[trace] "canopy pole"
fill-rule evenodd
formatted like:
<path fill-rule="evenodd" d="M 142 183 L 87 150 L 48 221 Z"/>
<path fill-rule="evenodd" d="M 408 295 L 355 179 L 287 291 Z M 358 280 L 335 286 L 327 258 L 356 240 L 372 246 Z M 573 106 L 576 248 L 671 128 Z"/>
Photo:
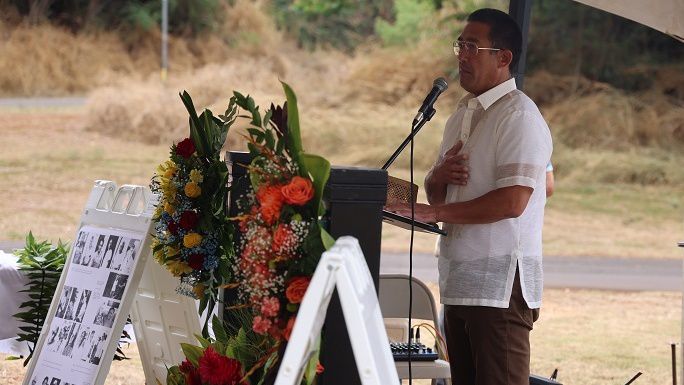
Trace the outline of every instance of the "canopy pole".
<path fill-rule="evenodd" d="M 531 11 L 531 0 L 509 0 L 509 15 L 519 24 L 522 34 L 522 48 L 520 58 L 517 66 L 513 70 L 514 75 L 518 89 L 523 90 L 524 77 L 526 70 L 526 61 L 528 41 L 528 35 Z"/>

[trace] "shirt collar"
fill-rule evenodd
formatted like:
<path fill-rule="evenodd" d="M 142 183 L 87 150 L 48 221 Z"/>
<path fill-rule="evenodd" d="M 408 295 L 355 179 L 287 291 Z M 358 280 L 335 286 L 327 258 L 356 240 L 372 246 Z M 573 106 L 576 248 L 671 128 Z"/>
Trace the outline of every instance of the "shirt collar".
<path fill-rule="evenodd" d="M 497 101 L 504 96 L 517 88 L 515 82 L 515 78 L 510 78 L 510 79 L 494 87 L 480 95 L 476 97 L 471 94 L 466 95 L 461 101 L 461 103 L 467 104 L 470 99 L 476 98 L 482 106 L 484 110 L 486 110 Z"/>

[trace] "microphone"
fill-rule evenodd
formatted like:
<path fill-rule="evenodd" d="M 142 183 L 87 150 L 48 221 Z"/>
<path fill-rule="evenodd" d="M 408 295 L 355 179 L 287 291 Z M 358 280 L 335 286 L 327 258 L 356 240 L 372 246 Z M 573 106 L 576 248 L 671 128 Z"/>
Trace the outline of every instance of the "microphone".
<path fill-rule="evenodd" d="M 443 78 L 441 77 L 434 80 L 433 87 L 428 94 L 424 100 L 413 122 L 414 127 L 418 122 L 424 120 L 429 121 L 434 114 L 433 105 L 441 93 L 445 91 L 448 87 L 448 82 Z"/>

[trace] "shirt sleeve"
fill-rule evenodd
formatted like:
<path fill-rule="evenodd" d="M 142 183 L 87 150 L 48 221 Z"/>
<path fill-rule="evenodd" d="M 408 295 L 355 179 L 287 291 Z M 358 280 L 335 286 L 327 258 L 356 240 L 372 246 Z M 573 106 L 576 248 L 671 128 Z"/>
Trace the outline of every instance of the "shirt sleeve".
<path fill-rule="evenodd" d="M 506 116 L 501 122 L 498 128 L 499 133 L 496 151 L 496 188 L 508 187 L 518 185 L 535 189 L 541 179 L 545 174 L 546 167 L 550 160 L 552 148 L 550 133 L 542 117 L 528 111 L 514 111 Z"/>

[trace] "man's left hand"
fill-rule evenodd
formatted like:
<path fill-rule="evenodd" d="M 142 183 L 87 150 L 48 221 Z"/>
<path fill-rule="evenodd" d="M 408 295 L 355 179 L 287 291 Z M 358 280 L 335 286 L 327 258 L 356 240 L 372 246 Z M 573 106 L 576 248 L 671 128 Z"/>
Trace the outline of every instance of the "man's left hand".
<path fill-rule="evenodd" d="M 414 216 L 415 220 L 428 223 L 437 223 L 437 207 L 432 205 L 416 203 L 414 206 Z M 391 203 L 385 207 L 386 210 L 401 215 L 408 217 L 411 217 L 411 205 L 406 203 Z"/>

